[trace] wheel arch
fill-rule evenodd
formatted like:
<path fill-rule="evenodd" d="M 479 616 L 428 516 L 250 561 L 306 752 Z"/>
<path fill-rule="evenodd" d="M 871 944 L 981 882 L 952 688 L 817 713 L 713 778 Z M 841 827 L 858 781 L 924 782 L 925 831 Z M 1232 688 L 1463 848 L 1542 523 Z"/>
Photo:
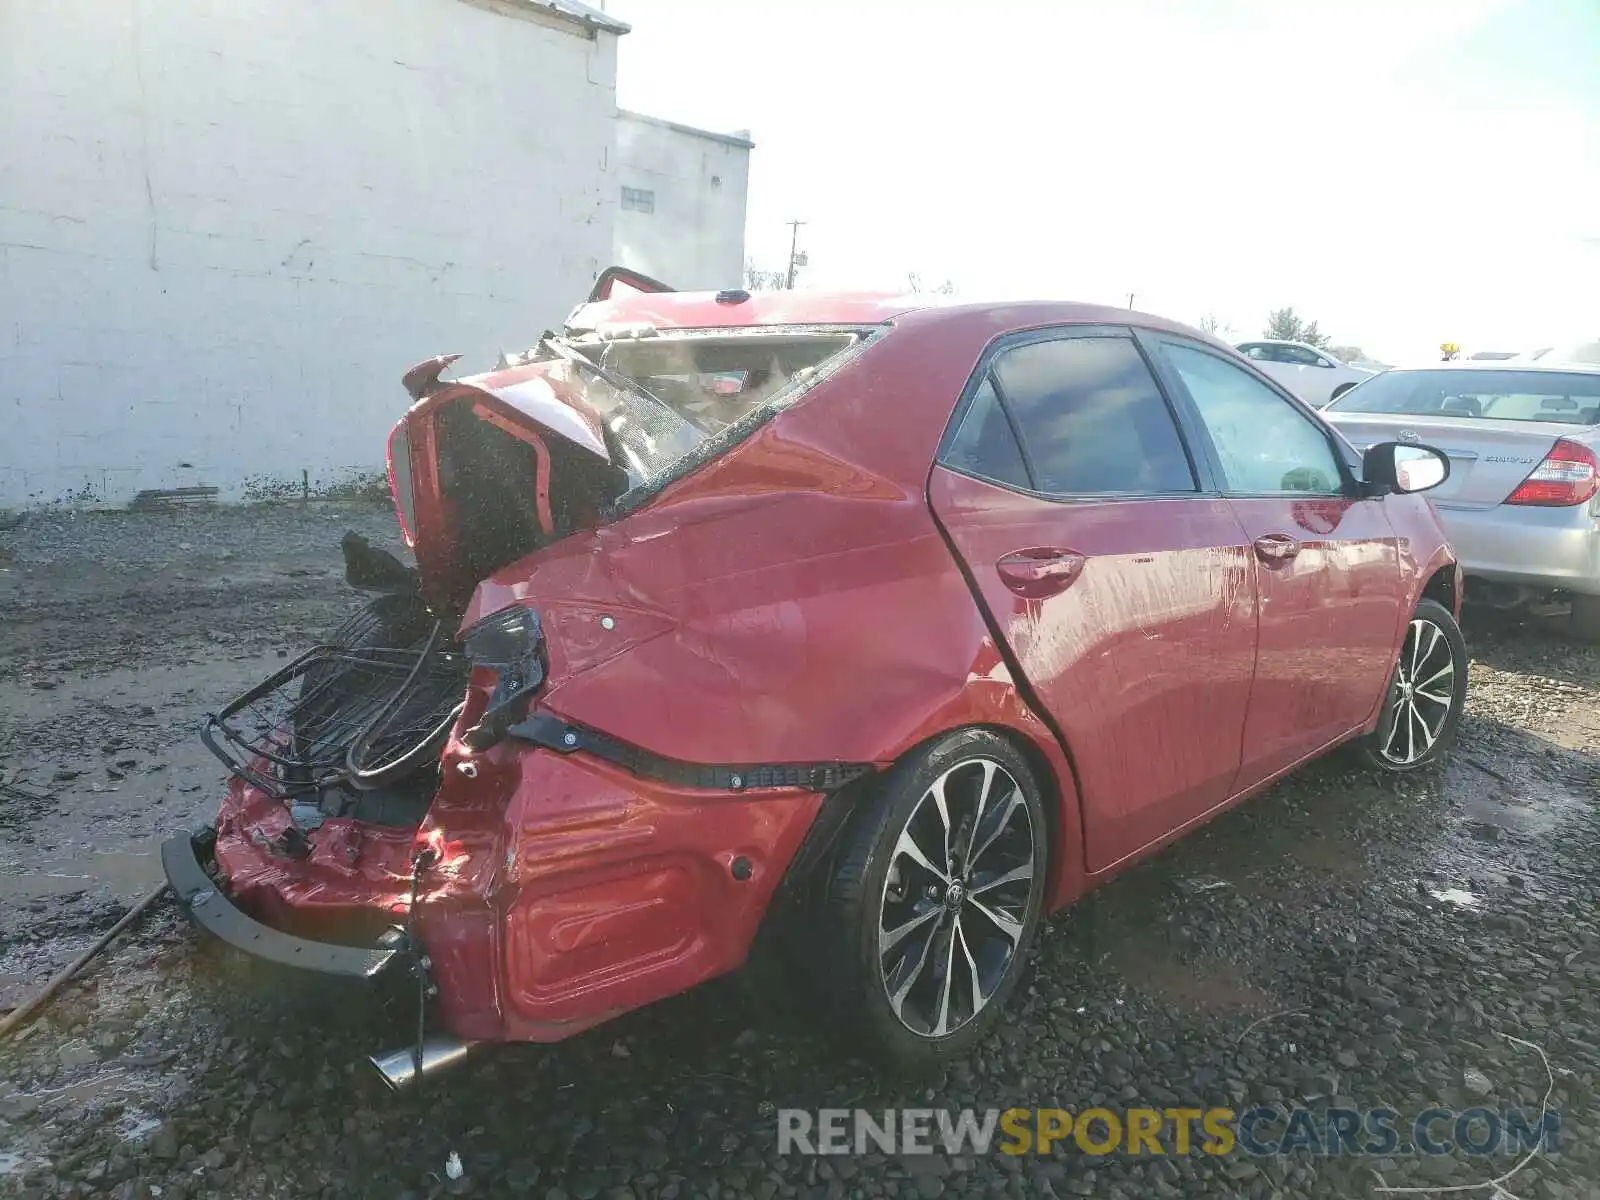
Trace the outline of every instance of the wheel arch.
<path fill-rule="evenodd" d="M 1087 885 L 1082 853 L 1081 811 L 1075 768 L 1052 734 L 1017 698 L 1021 714 L 977 714 L 937 726 L 895 751 L 881 770 L 827 794 L 804 844 L 789 865 L 768 916 L 781 919 L 782 912 L 801 903 L 828 874 L 847 828 L 870 794 L 888 774 L 944 738 L 967 731 L 983 731 L 1002 739 L 1022 756 L 1039 788 L 1047 822 L 1048 868 L 1044 905 L 1047 913 L 1058 910 L 1081 894 Z"/>
<path fill-rule="evenodd" d="M 1383 499 L 1385 511 L 1398 542 L 1400 581 L 1404 600 L 1402 617 L 1397 623 L 1395 649 L 1397 653 L 1410 614 L 1422 598 L 1436 599 L 1446 607 L 1459 622 L 1464 587 L 1460 561 L 1427 494 L 1390 494 Z"/>
<path fill-rule="evenodd" d="M 1388 693 L 1393 699 L 1394 723 L 1385 727 L 1384 713 L 1389 709 L 1388 701 L 1380 701 L 1378 717 L 1355 744 L 1359 756 L 1368 766 L 1389 773 L 1421 770 L 1447 753 L 1459 729 L 1469 678 L 1469 656 L 1463 635 L 1450 605 L 1451 591 L 1460 592 L 1452 577 L 1449 592 L 1437 571 L 1428 577 L 1413 607 L 1409 622 L 1429 621 L 1436 632 L 1421 654 L 1413 648 L 1408 679 L 1405 640 L 1399 648 L 1400 658 Z M 1428 715 L 1416 706 L 1417 695 L 1438 701 L 1442 698 L 1426 691 L 1416 678 L 1419 668 L 1434 670 L 1432 655 L 1441 635 L 1450 656 L 1443 668 L 1423 682 L 1433 685 L 1447 669 L 1452 671 L 1448 704 L 1436 728 L 1430 727 Z M 1405 721 L 1406 756 L 1403 760 L 1390 756 L 1387 742 L 1401 730 L 1402 704 L 1410 709 Z M 1418 755 L 1414 745 L 1414 731 L 1419 723 L 1426 738 Z M 1431 603 L 1435 608 L 1424 611 L 1422 605 Z"/>
<path fill-rule="evenodd" d="M 1461 573 L 1458 565 L 1453 560 L 1436 568 L 1427 578 L 1417 599 L 1431 599 L 1445 607 L 1459 623 L 1461 614 L 1462 588 Z"/>
<path fill-rule="evenodd" d="M 982 730 L 1000 738 L 1017 751 L 1027 764 L 1041 793 L 1041 799 L 1047 824 L 1047 836 L 1050 849 L 1045 902 L 1047 912 L 1055 907 L 1054 899 L 1058 892 L 1072 849 L 1077 848 L 1081 856 L 1081 842 L 1067 837 L 1067 790 L 1063 789 L 1056 766 L 1034 738 L 1011 726 L 997 723 L 981 723 L 967 728 Z M 1069 779 L 1071 797 L 1076 811 L 1077 793 L 1075 779 Z"/>
<path fill-rule="evenodd" d="M 943 737 L 968 730 L 983 730 L 1003 739 L 1020 753 L 1035 776 L 1050 826 L 1047 832 L 1050 839 L 1049 869 L 1044 911 L 1058 911 L 1087 890 L 1081 791 L 1076 766 L 1069 750 L 1051 725 L 1042 720 L 1023 688 L 1007 687 L 1002 699 L 987 691 L 988 704 L 971 703 L 969 710 L 945 722 L 894 753 L 892 760 L 895 766 Z"/>
<path fill-rule="evenodd" d="M 1440 535 L 1424 566 L 1420 559 L 1402 559 L 1402 569 L 1406 572 L 1404 600 L 1398 611 L 1390 662 L 1397 662 L 1403 646 L 1407 628 L 1418 605 L 1423 599 L 1432 599 L 1443 605 L 1459 625 L 1462 599 L 1464 591 L 1462 570 L 1453 551 Z M 1387 674 L 1360 733 L 1369 734 L 1375 730 L 1382 715 L 1384 701 L 1390 683 Z"/>

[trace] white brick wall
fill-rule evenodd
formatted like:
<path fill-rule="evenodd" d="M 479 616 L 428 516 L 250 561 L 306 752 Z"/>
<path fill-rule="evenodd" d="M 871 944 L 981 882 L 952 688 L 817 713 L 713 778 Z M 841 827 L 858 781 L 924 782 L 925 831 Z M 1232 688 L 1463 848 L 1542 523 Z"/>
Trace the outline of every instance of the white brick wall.
<path fill-rule="evenodd" d="M 569 310 L 612 256 L 617 189 L 613 160 L 616 36 L 464 0 L 0 0 L 0 506 L 125 502 L 141 490 L 215 484 L 231 500 L 309 479 L 318 488 L 381 469 L 385 433 L 408 401 L 398 379 L 413 362 L 439 352 L 465 351 L 463 366 L 488 367 L 499 348 L 524 348 Z"/>
<path fill-rule="evenodd" d="M 618 199 L 624 187 L 651 194 L 653 213 L 618 209 L 616 220 L 617 261 L 682 290 L 704 290 L 740 287 L 744 277 L 744 234 L 751 144 L 747 137 L 712 134 L 623 111 L 618 114 Z"/>

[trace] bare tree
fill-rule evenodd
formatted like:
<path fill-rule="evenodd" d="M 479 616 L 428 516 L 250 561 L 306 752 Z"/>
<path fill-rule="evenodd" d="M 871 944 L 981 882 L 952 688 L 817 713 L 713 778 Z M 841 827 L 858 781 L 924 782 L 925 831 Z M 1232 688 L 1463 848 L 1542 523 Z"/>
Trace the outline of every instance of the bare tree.
<path fill-rule="evenodd" d="M 1223 340 L 1231 340 L 1236 332 L 1230 324 L 1213 312 L 1207 312 L 1200 319 L 1199 328 L 1204 332 Z"/>
<path fill-rule="evenodd" d="M 752 291 L 784 290 L 787 286 L 787 280 L 785 272 L 777 270 L 766 270 L 758 267 L 752 259 L 747 261 L 745 272 L 746 287 Z"/>
<path fill-rule="evenodd" d="M 954 293 L 956 289 L 953 281 L 948 279 L 936 286 L 924 286 L 920 272 L 908 272 L 907 279 L 910 294 L 931 294 L 950 295 Z"/>

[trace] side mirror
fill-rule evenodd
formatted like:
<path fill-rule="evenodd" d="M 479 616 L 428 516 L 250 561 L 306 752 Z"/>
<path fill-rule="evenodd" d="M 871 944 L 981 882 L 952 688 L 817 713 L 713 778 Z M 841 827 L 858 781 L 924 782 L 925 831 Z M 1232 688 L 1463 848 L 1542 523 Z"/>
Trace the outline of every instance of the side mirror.
<path fill-rule="evenodd" d="M 1363 477 L 1367 487 L 1404 494 L 1417 493 L 1439 486 L 1450 476 L 1450 461 L 1443 452 L 1426 446 L 1393 442 L 1384 442 L 1368 447 L 1363 457 Z"/>

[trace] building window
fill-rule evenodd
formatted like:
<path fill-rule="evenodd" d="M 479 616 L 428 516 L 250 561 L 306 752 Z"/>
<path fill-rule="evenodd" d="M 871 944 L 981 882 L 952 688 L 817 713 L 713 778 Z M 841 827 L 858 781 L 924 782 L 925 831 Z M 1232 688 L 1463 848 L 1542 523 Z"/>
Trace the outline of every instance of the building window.
<path fill-rule="evenodd" d="M 624 211 L 634 211 L 644 213 L 653 213 L 655 205 L 655 194 L 653 190 L 637 189 L 624 186 L 621 190 L 621 206 Z"/>

